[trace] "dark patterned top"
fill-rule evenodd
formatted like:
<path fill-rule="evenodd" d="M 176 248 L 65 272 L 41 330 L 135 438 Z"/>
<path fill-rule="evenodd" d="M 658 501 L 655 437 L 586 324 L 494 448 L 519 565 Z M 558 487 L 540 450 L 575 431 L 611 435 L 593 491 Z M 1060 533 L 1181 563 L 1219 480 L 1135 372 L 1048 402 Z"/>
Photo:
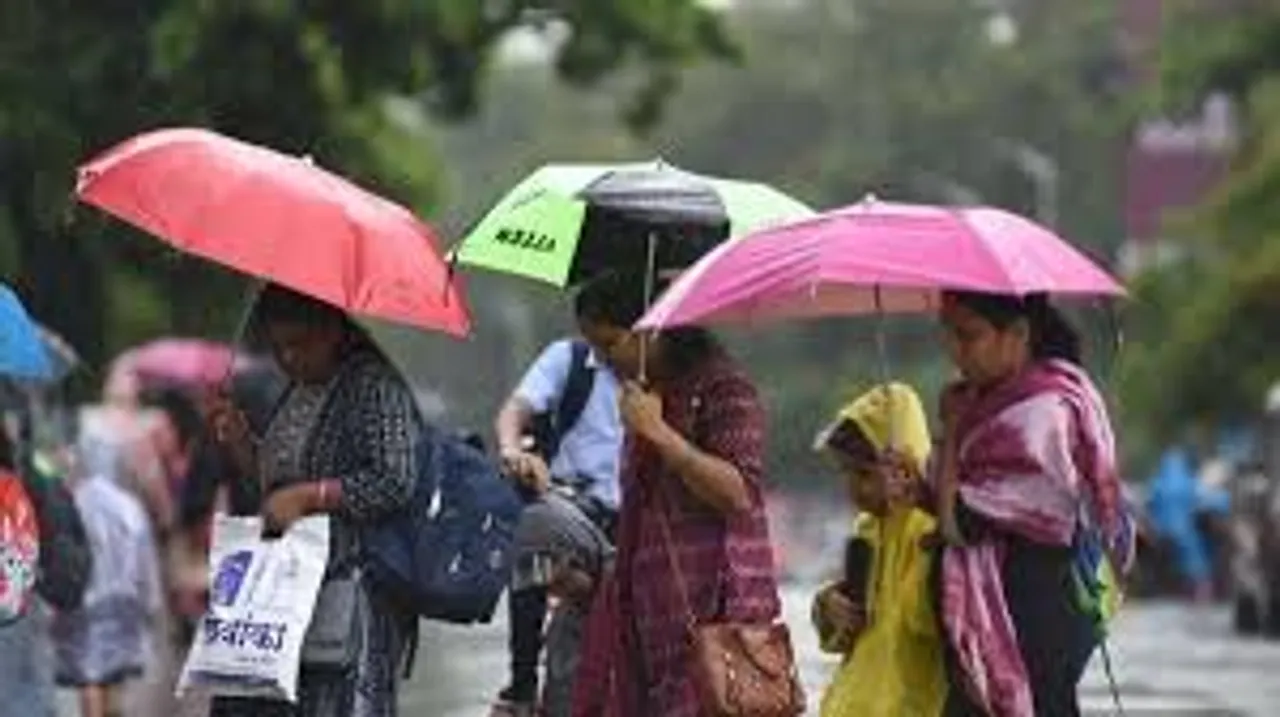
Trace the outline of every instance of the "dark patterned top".
<path fill-rule="evenodd" d="M 623 475 L 624 500 L 620 518 L 617 566 L 613 582 L 603 588 L 590 622 L 578 679 L 575 714 L 597 713 L 591 703 L 605 714 L 653 717 L 693 717 L 700 714 L 688 667 L 688 616 L 677 589 L 658 516 L 665 514 L 692 608 L 698 621 L 771 622 L 781 611 L 772 549 L 762 495 L 765 428 L 764 412 L 756 391 L 745 373 L 726 356 L 718 355 L 682 379 L 661 388 L 664 419 L 704 451 L 734 464 L 745 480 L 750 502 L 749 510 L 726 518 L 700 502 L 647 444 L 629 444 Z"/>
<path fill-rule="evenodd" d="M 353 565 L 359 553 L 359 527 L 403 508 L 409 502 L 416 475 L 414 447 L 422 428 L 412 394 L 395 368 L 374 352 L 362 351 L 352 354 L 328 386 L 290 385 L 258 450 L 269 488 L 305 481 L 336 479 L 341 481 L 344 499 L 340 509 L 334 514 L 329 575 L 340 574 Z"/>

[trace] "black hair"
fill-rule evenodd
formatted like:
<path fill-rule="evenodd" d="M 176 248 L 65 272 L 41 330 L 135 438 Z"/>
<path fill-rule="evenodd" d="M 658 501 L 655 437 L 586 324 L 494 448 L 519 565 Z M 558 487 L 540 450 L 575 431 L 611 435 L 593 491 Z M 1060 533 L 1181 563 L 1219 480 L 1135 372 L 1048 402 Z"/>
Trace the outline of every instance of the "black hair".
<path fill-rule="evenodd" d="M 342 310 L 334 306 L 279 284 L 269 283 L 261 290 L 254 306 L 254 319 L 261 326 L 277 323 L 288 323 L 316 327 L 350 324 L 350 320 Z"/>
<path fill-rule="evenodd" d="M 252 430 L 259 435 L 264 434 L 268 424 L 288 384 L 288 380 L 271 361 L 263 361 L 251 365 L 243 370 L 237 371 L 232 376 L 230 388 L 234 403 L 244 412 Z"/>
<path fill-rule="evenodd" d="M 143 405 L 161 410 L 166 413 L 173 424 L 181 444 L 188 445 L 197 440 L 203 433 L 204 422 L 195 403 L 185 391 L 171 385 L 145 389 L 142 393 L 141 400 Z"/>
<path fill-rule="evenodd" d="M 579 320 L 587 321 L 629 329 L 641 318 L 646 309 L 643 274 L 636 272 L 610 271 L 596 276 L 582 285 L 574 296 L 574 313 Z M 654 295 L 661 292 L 655 285 Z"/>
<path fill-rule="evenodd" d="M 1052 305 L 1046 293 L 1035 293 L 1022 296 L 963 291 L 951 291 L 945 293 L 945 298 L 967 308 L 980 316 L 1000 330 L 1006 329 L 1019 320 L 1026 320 L 1030 331 L 1030 353 L 1035 360 L 1061 360 L 1080 365 L 1082 361 L 1081 338 L 1062 313 Z"/>
<path fill-rule="evenodd" d="M 629 331 L 647 310 L 644 273 L 616 270 L 601 274 L 587 282 L 578 290 L 574 300 L 575 315 L 580 322 L 592 322 L 624 329 Z M 720 344 L 708 330 L 700 327 L 679 327 L 661 331 L 665 361 L 670 371 L 679 374 L 689 371 L 721 350 Z M 657 297 L 669 284 L 669 280 L 660 279 L 654 282 L 652 296 Z"/>
<path fill-rule="evenodd" d="M 877 452 L 873 444 L 857 422 L 847 418 L 841 420 L 831 431 L 826 438 L 825 447 L 859 463 L 871 463 L 877 459 Z"/>
<path fill-rule="evenodd" d="M 8 431 L 4 426 L 0 426 L 0 468 L 11 471 L 15 471 L 18 469 L 17 458 L 17 454 L 13 440 Z"/>
<path fill-rule="evenodd" d="M 347 339 L 345 349 L 347 353 L 357 350 L 371 351 L 385 358 L 366 330 L 358 324 L 344 311 L 336 306 L 276 283 L 268 283 L 258 294 L 248 328 L 248 337 L 254 350 L 267 346 L 265 330 L 269 325 L 282 323 L 293 324 L 315 329 L 333 327 L 341 328 Z"/>

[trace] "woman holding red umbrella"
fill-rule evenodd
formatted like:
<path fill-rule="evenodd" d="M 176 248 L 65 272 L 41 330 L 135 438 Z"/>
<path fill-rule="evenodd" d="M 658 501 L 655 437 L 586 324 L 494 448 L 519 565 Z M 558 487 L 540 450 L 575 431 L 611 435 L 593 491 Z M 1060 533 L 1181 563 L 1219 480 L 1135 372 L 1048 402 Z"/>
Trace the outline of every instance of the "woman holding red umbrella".
<path fill-rule="evenodd" d="M 411 623 L 362 579 L 358 529 L 399 509 L 409 500 L 415 472 L 412 446 L 421 427 L 412 395 L 399 375 L 349 316 L 383 320 L 460 337 L 468 335 L 470 322 L 461 291 L 439 253 L 435 233 L 411 211 L 322 168 L 309 157 L 290 156 L 200 128 L 163 128 L 130 138 L 79 167 L 76 196 L 183 251 L 270 283 L 259 297 L 256 320 L 290 384 L 261 438 L 253 436 L 243 415 L 227 399 L 213 401 L 211 422 L 245 474 L 256 477 L 267 490 L 260 509 L 270 530 L 281 532 L 302 516 L 327 513 L 333 526 L 330 559 L 320 604 L 352 605 L 369 616 L 316 615 L 312 625 L 351 627 L 355 648 L 343 664 L 303 665 L 300 704 L 218 700 L 214 715 L 394 715 L 398 659 Z M 351 599 L 325 600 L 325 592 L 338 590 Z"/>
<path fill-rule="evenodd" d="M 413 447 L 422 428 L 409 387 L 367 336 L 341 310 L 276 284 L 267 286 L 256 303 L 254 320 L 290 383 L 260 438 L 252 434 L 245 416 L 226 399 L 210 407 L 214 433 L 227 446 L 245 475 L 256 477 L 266 491 L 260 510 L 268 530 L 278 534 L 304 516 L 324 514 L 331 517 L 331 555 L 312 625 L 349 626 L 347 648 L 309 662 L 305 647 L 297 703 L 217 698 L 211 713 L 216 717 L 376 717 L 395 714 L 401 658 L 413 632 L 414 620 L 366 580 L 362 571 L 361 528 L 403 508 L 409 500 L 416 473 Z M 325 600 L 325 591 L 349 592 L 351 599 Z M 328 613 L 321 606 L 334 605 Z"/>

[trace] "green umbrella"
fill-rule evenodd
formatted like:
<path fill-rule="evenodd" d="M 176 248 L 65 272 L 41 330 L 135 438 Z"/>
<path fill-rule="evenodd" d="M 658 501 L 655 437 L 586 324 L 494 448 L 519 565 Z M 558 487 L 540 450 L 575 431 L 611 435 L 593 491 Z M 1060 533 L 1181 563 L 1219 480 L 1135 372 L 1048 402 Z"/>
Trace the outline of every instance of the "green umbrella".
<path fill-rule="evenodd" d="M 773 224 L 812 216 L 813 210 L 794 198 L 763 184 L 710 177 L 689 172 L 659 161 L 618 164 L 551 164 L 536 170 L 501 199 L 455 247 L 452 256 L 459 264 L 527 277 L 561 287 L 573 285 L 612 268 L 648 267 L 657 271 L 687 267 L 720 242 Z"/>

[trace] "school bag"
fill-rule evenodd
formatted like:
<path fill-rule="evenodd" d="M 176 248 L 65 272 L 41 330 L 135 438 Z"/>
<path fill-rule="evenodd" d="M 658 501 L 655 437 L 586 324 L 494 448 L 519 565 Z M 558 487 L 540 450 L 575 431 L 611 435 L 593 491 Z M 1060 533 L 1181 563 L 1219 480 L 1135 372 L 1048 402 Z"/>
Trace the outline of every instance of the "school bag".
<path fill-rule="evenodd" d="M 570 341 L 571 357 L 567 379 L 558 402 L 548 411 L 536 414 L 532 417 L 530 435 L 533 440 L 535 451 L 549 464 L 558 452 L 564 437 L 576 424 L 581 417 L 594 387 L 595 371 L 589 364 L 590 348 L 585 341 L 575 339 Z"/>
<path fill-rule="evenodd" d="M 416 448 L 417 478 L 408 507 L 368 530 L 364 541 L 370 577 L 421 618 L 463 625 L 490 622 L 510 577 L 510 558 L 515 526 L 523 505 L 512 483 L 504 475 L 496 462 L 471 440 L 425 425 Z"/>
<path fill-rule="evenodd" d="M 1089 618 L 1099 645 L 1104 671 L 1117 713 L 1123 716 L 1125 712 L 1120 695 L 1108 642 L 1109 627 L 1124 600 L 1122 572 L 1127 566 L 1113 564 L 1112 555 L 1123 561 L 1129 560 L 1136 540 L 1136 523 L 1131 506 L 1122 503 L 1120 507 L 1121 528 L 1111 542 L 1111 552 L 1107 550 L 1108 541 L 1094 519 L 1086 501 L 1081 501 L 1081 508 L 1073 541 L 1071 571 L 1074 604 Z"/>
<path fill-rule="evenodd" d="M 41 546 L 36 590 L 40 597 L 58 610 L 71 611 L 81 606 L 93 572 L 93 555 L 87 531 L 72 494 L 54 466 L 43 456 L 38 454 L 32 457 L 30 468 L 23 482 L 33 505 L 41 538 Z"/>

